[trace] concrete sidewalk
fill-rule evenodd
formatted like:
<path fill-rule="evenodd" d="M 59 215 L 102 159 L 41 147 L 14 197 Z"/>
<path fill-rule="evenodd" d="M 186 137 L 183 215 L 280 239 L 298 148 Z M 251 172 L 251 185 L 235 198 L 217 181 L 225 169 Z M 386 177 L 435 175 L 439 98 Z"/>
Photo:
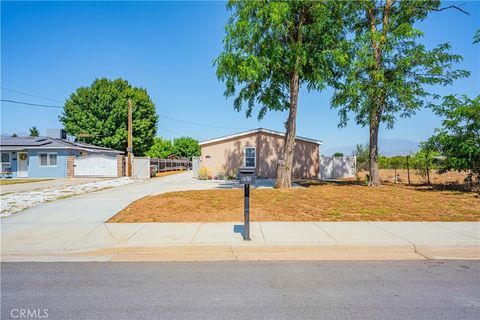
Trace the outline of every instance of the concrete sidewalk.
<path fill-rule="evenodd" d="M 251 241 L 242 241 L 243 224 L 239 223 L 167 223 L 101 224 L 69 244 L 61 247 L 55 247 L 54 237 L 59 234 L 44 234 L 47 247 L 44 242 L 37 250 L 33 250 L 31 245 L 23 247 L 17 244 L 13 249 L 2 245 L 2 261 L 177 261 L 234 260 L 405 260 L 428 259 L 480 259 L 480 223 L 474 222 L 285 222 L 253 222 L 251 226 Z M 66 225 L 65 233 L 71 232 Z M 48 238 L 52 239 L 49 247 Z"/>

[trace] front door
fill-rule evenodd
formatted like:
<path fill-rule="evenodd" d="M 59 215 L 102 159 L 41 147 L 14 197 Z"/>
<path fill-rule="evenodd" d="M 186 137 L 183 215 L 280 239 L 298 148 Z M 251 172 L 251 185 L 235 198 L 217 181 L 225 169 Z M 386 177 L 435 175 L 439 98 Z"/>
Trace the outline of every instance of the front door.
<path fill-rule="evenodd" d="M 18 170 L 17 177 L 21 178 L 25 178 L 28 177 L 28 154 L 25 152 L 19 152 L 18 155 Z"/>

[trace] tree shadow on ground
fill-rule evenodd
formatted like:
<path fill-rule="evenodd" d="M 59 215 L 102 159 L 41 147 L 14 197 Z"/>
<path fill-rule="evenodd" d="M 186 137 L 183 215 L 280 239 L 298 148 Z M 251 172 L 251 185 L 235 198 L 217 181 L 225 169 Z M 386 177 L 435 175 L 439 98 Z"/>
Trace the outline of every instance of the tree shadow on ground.
<path fill-rule="evenodd" d="M 294 180 L 294 183 L 307 188 L 314 186 L 349 186 L 356 185 L 360 186 L 364 185 L 362 182 L 354 180 Z"/>
<path fill-rule="evenodd" d="M 453 194 L 460 195 L 467 193 L 476 193 L 476 197 L 480 199 L 480 191 L 479 187 L 473 187 L 467 184 L 453 183 L 449 184 L 419 184 L 403 185 L 407 187 L 413 188 L 417 191 L 424 192 L 442 192 L 449 191 Z"/>

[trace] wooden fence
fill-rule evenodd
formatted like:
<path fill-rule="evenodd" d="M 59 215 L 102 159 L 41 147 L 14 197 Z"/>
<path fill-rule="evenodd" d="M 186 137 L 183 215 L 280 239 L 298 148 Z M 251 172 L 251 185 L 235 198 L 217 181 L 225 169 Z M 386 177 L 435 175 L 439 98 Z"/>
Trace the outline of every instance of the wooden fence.
<path fill-rule="evenodd" d="M 163 159 L 154 158 L 150 158 L 150 164 L 151 172 L 154 173 L 173 171 L 190 170 L 192 167 L 192 161 L 188 160 Z"/>

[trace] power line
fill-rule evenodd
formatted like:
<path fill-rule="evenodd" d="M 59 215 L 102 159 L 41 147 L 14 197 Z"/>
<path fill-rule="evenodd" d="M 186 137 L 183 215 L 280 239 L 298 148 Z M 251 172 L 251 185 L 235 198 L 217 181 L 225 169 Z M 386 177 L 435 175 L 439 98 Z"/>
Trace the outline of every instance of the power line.
<path fill-rule="evenodd" d="M 63 109 L 63 106 L 51 105 L 38 104 L 25 102 L 11 100 L 5 99 L 0 99 L 2 102 L 6 102 L 10 103 L 19 104 L 30 106 L 40 107 L 49 108 L 54 108 Z"/>
<path fill-rule="evenodd" d="M 248 129 L 244 127 L 230 127 L 211 125 L 194 122 L 178 119 L 159 114 L 160 117 L 163 118 L 171 120 L 188 124 L 193 125 L 201 126 L 206 127 L 216 128 L 225 129 Z"/>
<path fill-rule="evenodd" d="M 64 102 L 56 99 L 48 98 L 24 92 L 8 88 L 1 86 L 0 87 L 0 88 L 4 90 L 13 92 L 27 96 L 33 97 L 46 100 L 63 103 Z"/>
<path fill-rule="evenodd" d="M 173 131 L 169 129 L 167 129 L 163 127 L 161 127 L 157 125 L 158 128 L 160 129 L 179 136 L 184 136 L 183 134 Z"/>
<path fill-rule="evenodd" d="M 163 118 L 187 124 L 205 127 L 224 129 L 228 129 L 241 130 L 246 129 L 248 128 L 242 127 L 234 127 L 220 126 L 212 125 L 184 120 L 171 117 L 163 115 L 158 115 L 162 118 Z M 55 105 L 48 105 L 32 103 L 12 100 L 6 99 L 0 99 L 1 101 L 10 103 L 19 104 L 36 107 L 53 108 L 63 109 L 63 106 Z M 165 129 L 163 129 L 167 131 L 169 130 Z M 179 133 L 174 133 L 177 134 Z"/>

